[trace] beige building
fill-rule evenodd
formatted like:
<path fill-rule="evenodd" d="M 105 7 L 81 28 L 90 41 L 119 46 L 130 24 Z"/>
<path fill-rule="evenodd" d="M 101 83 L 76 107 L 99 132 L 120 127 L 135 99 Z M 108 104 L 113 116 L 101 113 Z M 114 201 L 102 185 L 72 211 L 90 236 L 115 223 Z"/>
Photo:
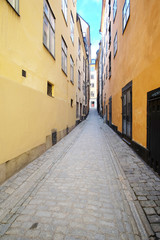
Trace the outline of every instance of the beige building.
<path fill-rule="evenodd" d="M 97 109 L 97 75 L 95 66 L 96 62 L 95 59 L 93 59 L 91 60 L 90 69 L 90 108 Z"/>

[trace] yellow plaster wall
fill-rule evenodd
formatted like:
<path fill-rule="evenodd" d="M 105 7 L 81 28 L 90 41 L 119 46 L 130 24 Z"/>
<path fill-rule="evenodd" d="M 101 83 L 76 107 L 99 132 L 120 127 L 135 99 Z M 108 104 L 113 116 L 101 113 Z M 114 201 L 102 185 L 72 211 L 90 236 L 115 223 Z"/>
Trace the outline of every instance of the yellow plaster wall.
<path fill-rule="evenodd" d="M 0 30 L 1 34 L 0 47 L 0 113 L 1 116 L 0 121 L 0 163 L 3 163 L 45 142 L 46 136 L 51 134 L 51 129 L 57 129 L 57 131 L 61 131 L 67 127 L 71 127 L 75 125 L 76 117 L 76 85 L 71 84 L 70 79 L 70 53 L 75 63 L 76 63 L 77 50 L 71 40 L 70 35 L 70 12 L 72 12 L 76 28 L 76 5 L 74 6 L 72 0 L 68 0 L 68 21 L 66 24 L 61 8 L 61 1 L 49 1 L 51 7 L 56 19 L 55 30 L 55 60 L 43 45 L 43 0 L 40 0 L 37 5 L 37 0 L 28 1 L 24 0 L 20 0 L 19 17 L 7 2 L 6 0 L 1 0 L 0 7 Z M 67 56 L 67 77 L 61 69 L 61 35 L 65 39 L 68 49 Z M 47 96 L 47 81 L 54 83 L 54 98 Z M 27 74 L 26 78 L 22 77 L 22 68 Z M 71 109 L 71 99 L 73 99 L 73 106 Z M 74 71 L 76 77 L 76 68 Z"/>
<path fill-rule="evenodd" d="M 112 74 L 111 79 L 106 82 L 104 89 L 104 94 L 105 92 L 107 101 L 111 95 L 112 97 L 112 123 L 117 126 L 119 131 L 122 132 L 122 102 L 121 98 L 122 94 L 122 89 L 126 84 L 132 80 L 132 110 L 133 108 L 132 117 L 132 139 L 146 148 L 147 134 L 147 92 L 159 87 L 160 87 L 160 13 L 160 2 L 156 0 L 149 1 L 141 0 L 143 1 L 134 0 L 130 0 L 130 17 L 124 33 L 122 35 L 122 10 L 124 1 L 118 1 L 116 18 L 113 24 L 113 11 L 111 11 L 111 19 L 112 23 L 111 34 L 112 38 L 111 39 L 112 63 Z M 118 49 L 115 58 L 113 56 L 113 42 L 116 31 L 118 32 Z M 113 8 L 113 1 L 111 1 L 111 5 Z"/>

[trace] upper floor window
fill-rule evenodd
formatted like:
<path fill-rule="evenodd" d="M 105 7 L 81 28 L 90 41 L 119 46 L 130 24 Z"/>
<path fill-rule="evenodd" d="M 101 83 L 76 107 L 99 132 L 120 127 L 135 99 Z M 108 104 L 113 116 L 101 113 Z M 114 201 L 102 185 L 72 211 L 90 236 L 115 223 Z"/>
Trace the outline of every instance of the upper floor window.
<path fill-rule="evenodd" d="M 111 53 L 110 51 L 109 58 L 109 79 L 111 76 Z"/>
<path fill-rule="evenodd" d="M 78 40 L 78 55 L 80 59 L 81 53 L 81 45 L 79 37 Z"/>
<path fill-rule="evenodd" d="M 70 80 L 73 84 L 74 82 L 74 63 L 71 55 L 70 58 Z"/>
<path fill-rule="evenodd" d="M 78 88 L 80 91 L 81 87 L 81 74 L 79 70 L 78 71 Z"/>
<path fill-rule="evenodd" d="M 90 68 L 91 71 L 94 71 L 95 69 L 94 65 L 93 67 L 92 65 Z"/>
<path fill-rule="evenodd" d="M 94 75 L 92 73 L 91 78 L 92 79 L 94 79 Z"/>
<path fill-rule="evenodd" d="M 44 11 L 43 18 L 43 42 L 45 46 L 54 57 L 55 55 L 55 18 L 47 1 L 45 0 L 44 1 L 44 6 L 43 13 Z"/>
<path fill-rule="evenodd" d="M 61 65 L 62 69 L 67 76 L 67 46 L 63 38 L 62 39 L 62 61 Z"/>
<path fill-rule="evenodd" d="M 70 36 L 73 43 L 74 41 L 74 22 L 72 12 L 71 14 L 70 23 L 70 27 L 71 33 Z"/>
<path fill-rule="evenodd" d="M 113 23 L 114 21 L 116 16 L 117 8 L 117 0 L 114 0 L 113 7 Z"/>
<path fill-rule="evenodd" d="M 114 58 L 117 52 L 117 31 L 114 38 L 114 45 L 113 43 L 114 47 L 113 45 L 114 49 L 113 48 L 114 51 Z"/>
<path fill-rule="evenodd" d="M 130 15 L 130 0 L 125 0 L 125 1 L 122 12 L 122 27 L 123 33 L 125 29 Z"/>
<path fill-rule="evenodd" d="M 111 11 L 111 0 L 109 0 L 108 5 L 109 9 L 108 16 L 110 19 Z"/>
<path fill-rule="evenodd" d="M 19 0 L 7 0 L 13 8 L 14 8 L 17 13 L 19 13 Z"/>
<path fill-rule="evenodd" d="M 110 21 L 109 30 L 109 49 L 111 45 L 111 23 Z"/>
<path fill-rule="evenodd" d="M 67 23 L 67 11 L 68 7 L 67 0 L 62 0 L 62 12 L 63 10 L 64 17 Z"/>

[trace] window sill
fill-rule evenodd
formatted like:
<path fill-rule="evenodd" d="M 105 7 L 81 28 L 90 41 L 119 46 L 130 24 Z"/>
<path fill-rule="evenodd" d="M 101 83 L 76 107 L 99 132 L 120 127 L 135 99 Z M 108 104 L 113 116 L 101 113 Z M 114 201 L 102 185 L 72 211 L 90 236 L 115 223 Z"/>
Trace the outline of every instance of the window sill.
<path fill-rule="evenodd" d="M 61 68 L 62 71 L 65 75 L 67 78 L 67 73 L 65 73 L 65 71 Z"/>
<path fill-rule="evenodd" d="M 54 56 L 50 51 L 45 45 L 43 42 L 43 45 L 45 48 L 53 58 L 55 61 L 55 57 Z"/>
<path fill-rule="evenodd" d="M 15 8 L 12 6 L 8 0 L 6 0 L 7 2 L 12 8 L 16 14 L 20 17 L 19 11 L 18 13 Z"/>

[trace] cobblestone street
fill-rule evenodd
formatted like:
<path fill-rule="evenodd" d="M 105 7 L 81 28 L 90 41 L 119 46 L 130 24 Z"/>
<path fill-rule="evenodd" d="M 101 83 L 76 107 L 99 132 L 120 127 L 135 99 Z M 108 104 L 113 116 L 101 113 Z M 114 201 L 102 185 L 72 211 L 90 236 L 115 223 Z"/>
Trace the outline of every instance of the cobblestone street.
<path fill-rule="evenodd" d="M 5 240 L 27 240 L 31 239 L 42 240 L 135 240 L 147 240 L 160 239 L 160 179 L 137 155 L 128 145 L 120 139 L 118 135 L 109 128 L 98 115 L 96 111 L 92 110 L 87 119 L 77 126 L 72 132 L 41 156 L 0 186 L 0 239 Z"/>

